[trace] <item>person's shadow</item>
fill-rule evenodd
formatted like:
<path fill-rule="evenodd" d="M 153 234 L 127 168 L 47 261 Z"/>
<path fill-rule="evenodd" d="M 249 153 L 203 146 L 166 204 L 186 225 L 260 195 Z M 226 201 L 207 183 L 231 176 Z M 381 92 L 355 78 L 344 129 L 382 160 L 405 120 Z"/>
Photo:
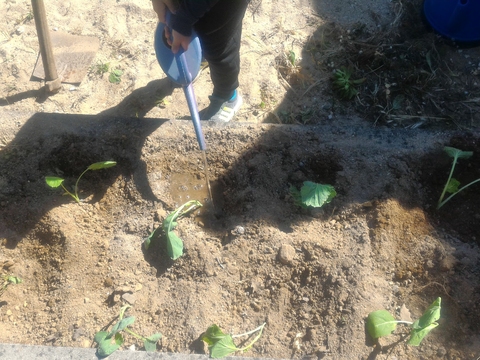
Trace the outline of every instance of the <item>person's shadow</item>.
<path fill-rule="evenodd" d="M 146 138 L 168 119 L 143 119 L 146 113 L 152 109 L 160 99 L 171 94 L 174 89 L 172 82 L 166 78 L 152 81 L 146 86 L 134 91 L 116 106 L 95 115 L 44 113 L 37 113 L 27 121 L 9 144 L 0 150 L 0 238 L 6 239 L 6 246 L 12 248 L 33 229 L 45 214 L 54 207 L 71 200 L 66 197 L 52 196 L 45 182 L 45 176 L 56 176 L 65 178 L 67 182 L 73 184 L 78 176 L 91 164 L 99 161 L 114 160 L 118 165 L 105 171 L 91 171 L 82 178 L 82 197 L 93 196 L 92 202 L 98 201 L 119 176 L 132 181 L 143 198 L 154 201 L 161 201 L 153 193 L 148 182 L 145 163 L 141 159 L 142 148 Z"/>

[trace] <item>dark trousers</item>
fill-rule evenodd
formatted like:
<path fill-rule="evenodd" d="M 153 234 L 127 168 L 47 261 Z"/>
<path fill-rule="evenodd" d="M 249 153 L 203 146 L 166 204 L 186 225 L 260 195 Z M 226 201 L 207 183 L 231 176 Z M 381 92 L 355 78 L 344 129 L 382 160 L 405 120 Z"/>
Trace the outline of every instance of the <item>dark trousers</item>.
<path fill-rule="evenodd" d="M 228 99 L 232 96 L 235 89 L 239 86 L 238 77 L 240 69 L 240 58 L 239 53 L 241 40 L 242 26 L 243 19 L 249 0 L 219 0 L 194 26 L 200 40 L 204 57 L 209 63 L 211 78 L 214 86 L 213 95 L 224 99 Z"/>

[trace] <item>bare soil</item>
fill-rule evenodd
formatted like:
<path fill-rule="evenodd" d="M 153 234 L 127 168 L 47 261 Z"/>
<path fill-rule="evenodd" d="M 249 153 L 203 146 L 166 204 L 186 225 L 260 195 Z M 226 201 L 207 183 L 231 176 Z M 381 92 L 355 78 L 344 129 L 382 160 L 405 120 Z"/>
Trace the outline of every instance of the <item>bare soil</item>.
<path fill-rule="evenodd" d="M 113 322 L 123 304 L 132 304 L 128 314 L 137 316 L 133 329 L 145 335 L 162 332 L 158 352 L 204 353 L 207 349 L 198 338 L 214 322 L 227 332 L 241 333 L 267 323 L 262 339 L 245 355 L 281 358 L 382 359 L 477 359 L 480 351 L 479 184 L 473 186 L 436 211 L 436 205 L 451 166 L 443 147 L 448 145 L 475 153 L 458 164 L 454 175 L 463 185 L 480 177 L 480 140 L 478 110 L 479 48 L 460 49 L 433 34 L 421 23 L 420 2 L 340 1 L 253 1 L 246 15 L 242 53 L 241 90 L 246 103 L 236 122 L 224 126 L 203 124 L 208 148 L 206 169 L 190 121 L 184 95 L 165 78 L 155 60 L 152 41 L 156 20 L 148 1 L 81 1 L 46 4 L 50 27 L 70 33 L 98 37 L 102 45 L 82 84 L 65 84 L 58 94 L 46 97 L 39 82 L 30 81 L 39 48 L 28 1 L 8 0 L 0 5 L 1 106 L 0 189 L 0 273 L 22 277 L 23 284 L 9 286 L 0 299 L 0 342 L 90 347 L 95 333 Z M 401 326 L 391 337 L 374 342 L 365 335 L 365 319 L 369 312 L 384 308 L 396 316 L 416 317 L 439 295 L 442 299 L 441 323 L 418 348 L 405 345 L 408 330 Z M 207 196 L 205 169 L 211 180 L 214 205 L 179 220 L 177 232 L 185 244 L 185 255 L 174 262 L 168 258 L 163 235 L 158 234 L 147 251 L 141 243 L 179 204 L 193 197 L 203 202 Z M 296 207 L 288 189 L 307 180 L 334 185 L 339 195 L 322 209 L 306 210 Z M 89 164 L 105 160 L 117 160 L 117 167 L 87 173 L 80 182 L 81 204 L 44 185 L 46 175 L 62 176 L 70 186 Z M 331 83 L 334 69 L 348 68 L 354 79 L 363 79 L 351 100 L 342 98 Z M 194 85 L 200 109 L 207 104 L 211 87 L 207 67 Z M 108 80 L 111 69 L 122 69 L 121 83 L 115 84 Z M 125 347 L 142 345 L 127 335 Z"/>

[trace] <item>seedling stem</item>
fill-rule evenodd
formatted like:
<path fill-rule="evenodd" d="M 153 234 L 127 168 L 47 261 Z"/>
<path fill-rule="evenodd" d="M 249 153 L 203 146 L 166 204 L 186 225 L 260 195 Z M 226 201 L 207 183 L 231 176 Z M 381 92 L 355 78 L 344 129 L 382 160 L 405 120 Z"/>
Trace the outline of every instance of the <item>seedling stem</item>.
<path fill-rule="evenodd" d="M 266 324 L 267 323 L 263 323 L 263 324 L 256 328 L 256 329 L 246 332 L 242 334 L 232 335 L 232 338 L 236 338 L 244 336 L 247 336 L 252 334 L 260 330 L 263 330 L 263 328 Z"/>
<path fill-rule="evenodd" d="M 78 203 L 80 203 L 80 199 L 78 195 L 78 184 L 80 180 L 85 173 L 90 170 L 98 170 L 107 168 L 112 167 L 116 165 L 116 161 L 102 161 L 104 162 L 99 162 L 92 164 L 85 170 L 81 174 L 77 179 L 74 188 L 74 193 L 68 191 L 66 187 L 63 185 L 64 179 L 57 177 L 48 176 L 44 178 L 46 182 L 49 187 L 54 188 L 61 186 L 65 192 L 65 194 L 70 195 Z"/>
<path fill-rule="evenodd" d="M 444 150 L 449 156 L 453 158 L 453 161 L 449 176 L 438 202 L 437 206 L 437 210 L 441 208 L 445 204 L 454 196 L 465 189 L 474 184 L 480 182 L 480 178 L 473 181 L 464 186 L 459 189 L 457 188 L 460 184 L 457 180 L 452 177 L 458 159 L 467 158 L 471 157 L 474 153 L 470 151 L 464 151 L 451 147 L 445 147 Z M 443 199 L 447 191 L 452 194 L 444 200 Z"/>

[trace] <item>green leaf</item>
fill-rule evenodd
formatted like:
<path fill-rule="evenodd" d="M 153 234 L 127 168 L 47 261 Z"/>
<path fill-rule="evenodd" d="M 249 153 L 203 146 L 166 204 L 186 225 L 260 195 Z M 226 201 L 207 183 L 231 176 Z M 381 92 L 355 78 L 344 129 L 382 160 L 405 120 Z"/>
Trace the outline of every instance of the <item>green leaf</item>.
<path fill-rule="evenodd" d="M 133 324 L 135 320 L 135 318 L 134 316 L 130 316 L 123 319 L 113 326 L 110 332 L 109 337 L 110 337 L 119 332 L 123 330 L 127 327 Z"/>
<path fill-rule="evenodd" d="M 167 251 L 170 257 L 174 260 L 183 255 L 183 243 L 181 239 L 172 231 L 177 225 L 176 219 L 180 217 L 195 209 L 202 206 L 200 202 L 196 200 L 191 200 L 181 206 L 172 213 L 168 215 L 166 219 L 162 222 L 162 227 L 167 237 Z"/>
<path fill-rule="evenodd" d="M 419 346 L 424 337 L 433 329 L 438 326 L 438 323 L 434 322 L 425 327 L 417 329 L 413 328 L 410 335 L 410 339 L 408 340 L 407 344 L 414 346 Z"/>
<path fill-rule="evenodd" d="M 446 192 L 451 193 L 455 193 L 459 191 L 460 182 L 454 178 L 451 178 L 446 187 Z"/>
<path fill-rule="evenodd" d="M 202 336 L 202 340 L 208 344 L 208 345 L 212 345 L 220 340 L 226 336 L 227 336 L 216 324 L 212 324 Z"/>
<path fill-rule="evenodd" d="M 235 345 L 231 336 L 230 335 L 226 335 L 221 339 L 213 344 L 214 345 L 209 346 L 210 356 L 212 358 L 222 358 L 231 354 L 239 350 Z"/>
<path fill-rule="evenodd" d="M 435 72 L 432 67 L 431 55 L 431 51 L 428 51 L 426 54 L 426 60 L 429 67 L 432 73 L 434 73 Z"/>
<path fill-rule="evenodd" d="M 364 78 L 360 78 L 362 79 L 353 80 L 352 83 L 355 84 L 361 84 L 367 80 Z"/>
<path fill-rule="evenodd" d="M 183 255 L 183 241 L 172 231 L 171 231 L 167 233 L 167 250 L 168 254 L 172 260 L 176 260 L 177 259 Z"/>
<path fill-rule="evenodd" d="M 451 157 L 455 159 L 462 159 L 471 157 L 473 154 L 473 152 L 471 151 L 464 151 L 451 147 L 447 147 L 449 146 L 445 147 L 444 146 L 444 151 Z"/>
<path fill-rule="evenodd" d="M 116 333 L 114 339 L 116 344 L 119 345 L 119 346 L 123 344 L 124 340 L 124 339 L 121 333 Z"/>
<path fill-rule="evenodd" d="M 325 204 L 330 202 L 337 194 L 333 186 L 329 185 L 323 185 L 308 181 L 305 181 L 300 191 L 301 195 L 302 203 L 308 206 L 317 207 L 321 207 Z"/>
<path fill-rule="evenodd" d="M 400 110 L 405 99 L 405 96 L 403 95 L 399 95 L 394 98 L 392 106 L 393 110 Z"/>
<path fill-rule="evenodd" d="M 165 218 L 162 224 L 162 228 L 165 233 L 167 233 L 171 230 L 175 229 L 176 225 L 177 227 L 177 222 L 173 221 L 178 217 L 178 213 L 177 215 L 175 210 Z"/>
<path fill-rule="evenodd" d="M 143 239 L 143 244 L 145 248 L 145 250 L 148 250 L 150 246 L 152 241 L 157 234 L 157 233 L 160 229 L 160 227 L 158 227 L 149 234 L 149 236 Z"/>
<path fill-rule="evenodd" d="M 160 333 L 156 333 L 152 335 L 147 338 L 147 340 L 148 340 L 155 343 L 162 338 L 162 334 Z"/>
<path fill-rule="evenodd" d="M 144 344 L 145 350 L 151 352 L 155 352 L 156 350 L 156 344 L 158 341 L 162 336 L 163 335 L 159 333 L 155 333 L 157 334 L 152 335 L 144 340 Z"/>
<path fill-rule="evenodd" d="M 143 243 L 144 246 L 146 250 L 148 250 L 152 240 L 157 230 L 156 228 L 154 231 L 152 231 L 148 237 L 144 238 Z"/>
<path fill-rule="evenodd" d="M 8 276 L 7 279 L 8 282 L 14 284 L 19 284 L 23 282 L 23 280 L 21 278 L 13 276 Z"/>
<path fill-rule="evenodd" d="M 294 186 L 290 186 L 289 191 L 294 201 L 295 205 L 300 206 L 304 208 L 306 208 L 306 207 L 302 202 L 301 194 L 299 190 Z"/>
<path fill-rule="evenodd" d="M 44 178 L 46 179 L 45 180 L 47 185 L 52 188 L 56 188 L 60 186 L 63 183 L 64 179 L 58 177 L 48 176 Z"/>
<path fill-rule="evenodd" d="M 96 333 L 94 337 L 94 341 L 99 344 L 106 339 L 109 333 L 106 331 L 100 331 Z"/>
<path fill-rule="evenodd" d="M 120 78 L 123 73 L 123 71 L 119 70 L 114 70 L 110 73 L 109 77 L 109 81 L 112 83 L 119 83 L 121 82 L 121 78 Z"/>
<path fill-rule="evenodd" d="M 296 55 L 294 51 L 290 50 L 289 53 L 288 58 L 291 64 L 291 65 L 295 65 L 296 61 Z"/>
<path fill-rule="evenodd" d="M 104 162 L 99 162 L 92 164 L 88 167 L 88 170 L 96 170 L 108 168 L 115 166 L 117 164 L 116 161 L 102 161 Z"/>
<path fill-rule="evenodd" d="M 117 343 L 112 343 L 109 341 L 105 341 L 101 343 L 100 343 L 98 348 L 97 350 L 98 356 L 102 358 L 110 355 L 114 352 L 119 349 L 121 345 L 115 344 Z"/>
<path fill-rule="evenodd" d="M 113 338 L 107 336 L 104 340 L 100 341 L 99 344 L 97 351 L 99 357 L 105 357 L 110 355 L 114 352 L 119 349 L 122 344 L 123 344 L 124 340 L 121 334 L 120 333 L 116 333 L 114 338 L 112 339 Z M 100 332 L 96 334 L 96 338 L 97 336 Z M 111 341 L 113 340 L 114 342 Z"/>
<path fill-rule="evenodd" d="M 379 310 L 373 312 L 368 315 L 367 322 L 367 330 L 371 337 L 375 339 L 384 336 L 391 334 L 396 328 L 397 322 L 393 316 L 389 312 L 385 310 Z"/>
<path fill-rule="evenodd" d="M 423 314 L 412 326 L 413 329 L 422 329 L 437 321 L 440 317 L 441 307 L 441 299 L 439 296 L 427 309 Z"/>

